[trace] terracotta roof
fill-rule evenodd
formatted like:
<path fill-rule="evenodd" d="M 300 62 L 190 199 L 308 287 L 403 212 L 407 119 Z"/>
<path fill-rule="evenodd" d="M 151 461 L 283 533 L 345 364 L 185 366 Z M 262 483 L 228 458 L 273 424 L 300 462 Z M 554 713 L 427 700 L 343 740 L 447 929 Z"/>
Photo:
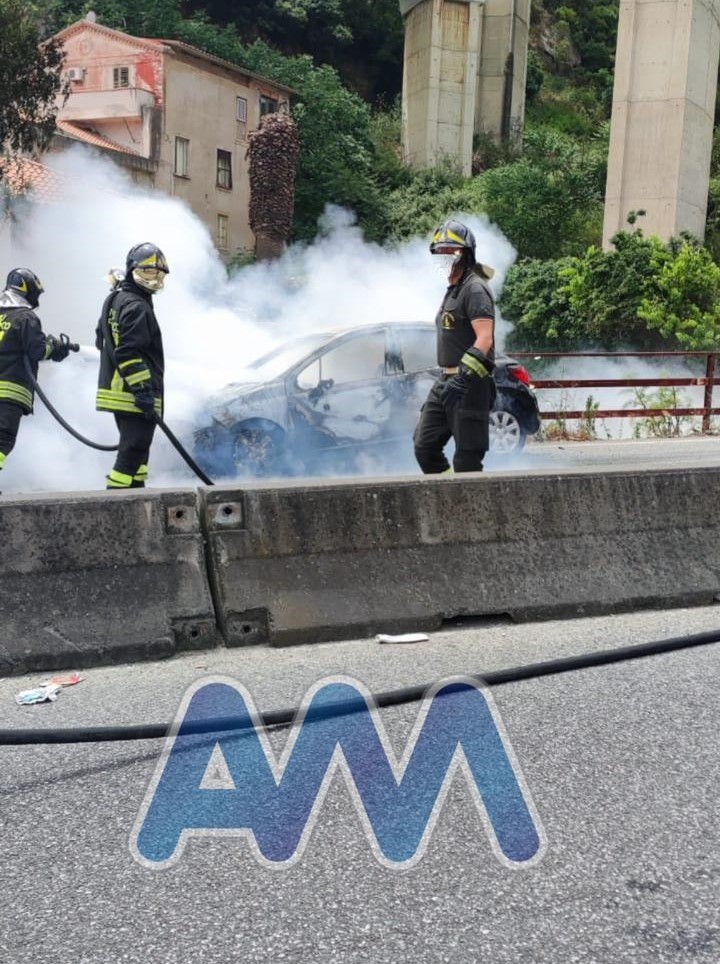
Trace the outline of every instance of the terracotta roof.
<path fill-rule="evenodd" d="M 84 19 L 75 22 L 57 33 L 53 39 L 61 41 L 83 29 L 90 29 L 101 33 L 106 36 L 112 36 L 139 47 L 167 53 L 172 51 L 185 53 L 190 56 L 217 64 L 235 72 L 272 86 L 290 95 L 295 95 L 296 91 L 291 88 L 249 70 L 237 64 L 215 56 L 201 49 L 177 40 L 135 37 L 124 32 L 107 27 L 94 21 Z"/>
<path fill-rule="evenodd" d="M 54 171 L 37 161 L 26 158 L 18 158 L 5 163 L 3 170 L 3 180 L 10 190 L 10 194 L 17 196 L 27 195 L 37 200 L 48 202 L 60 200 L 65 193 L 67 185 L 65 179 Z"/>
<path fill-rule="evenodd" d="M 69 121 L 58 120 L 56 125 L 60 133 L 64 135 L 96 147 L 126 154 L 133 156 L 143 156 L 141 152 L 120 144 L 101 134 L 79 126 Z"/>

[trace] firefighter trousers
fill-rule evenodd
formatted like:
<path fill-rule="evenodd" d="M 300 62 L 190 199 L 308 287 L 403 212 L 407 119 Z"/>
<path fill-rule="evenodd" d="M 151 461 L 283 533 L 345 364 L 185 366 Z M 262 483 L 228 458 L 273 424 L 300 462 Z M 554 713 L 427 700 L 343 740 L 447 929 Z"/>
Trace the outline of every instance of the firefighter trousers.
<path fill-rule="evenodd" d="M 424 474 L 436 474 L 448 471 L 450 466 L 443 450 L 450 438 L 454 438 L 455 446 L 453 468 L 455 472 L 482 471 L 484 457 L 489 447 L 489 414 L 495 399 L 495 385 L 491 377 L 472 377 L 463 401 L 447 404 L 442 401 L 442 393 L 449 376 L 443 374 L 435 382 L 422 409 L 414 435 L 415 456 Z"/>
<path fill-rule="evenodd" d="M 140 415 L 113 413 L 119 432 L 119 447 L 114 467 L 106 478 L 106 488 L 111 489 L 123 489 L 144 487 L 148 474 L 149 453 L 155 429 L 156 423 Z"/>
<path fill-rule="evenodd" d="M 6 457 L 14 448 L 19 428 L 20 421 L 24 413 L 21 407 L 11 402 L 4 401 L 0 401 L 0 469 L 2 469 Z"/>

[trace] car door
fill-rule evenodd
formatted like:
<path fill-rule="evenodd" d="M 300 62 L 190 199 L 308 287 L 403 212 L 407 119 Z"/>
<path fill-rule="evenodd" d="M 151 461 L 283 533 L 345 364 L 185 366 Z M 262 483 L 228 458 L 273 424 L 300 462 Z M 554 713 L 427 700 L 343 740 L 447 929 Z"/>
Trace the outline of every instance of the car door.
<path fill-rule="evenodd" d="M 385 328 L 354 332 L 330 342 L 322 352 L 292 378 L 287 390 L 289 412 L 298 443 L 317 447 L 354 447 L 372 445 L 386 438 L 391 409 L 391 400 L 387 388 L 386 361 L 386 332 Z"/>
<path fill-rule="evenodd" d="M 405 439 L 412 436 L 422 406 L 439 372 L 437 364 L 436 331 L 433 325 L 397 325 L 389 329 L 388 372 L 388 390 L 393 402 L 388 434 L 392 438 Z"/>

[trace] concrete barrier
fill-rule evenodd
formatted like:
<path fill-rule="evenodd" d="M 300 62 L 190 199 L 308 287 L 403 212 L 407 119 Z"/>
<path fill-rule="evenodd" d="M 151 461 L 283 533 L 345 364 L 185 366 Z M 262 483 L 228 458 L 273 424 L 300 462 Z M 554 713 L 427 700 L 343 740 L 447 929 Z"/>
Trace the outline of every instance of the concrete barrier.
<path fill-rule="evenodd" d="M 131 659 L 167 656 L 182 649 L 212 647 L 218 640 L 214 610 L 209 590 L 196 492 L 140 490 L 128 493 L 47 495 L 17 498 L 3 497 L 0 504 L 0 675 L 122 662 Z"/>
<path fill-rule="evenodd" d="M 0 499 L 0 674 L 71 668 L 166 656 L 187 649 L 206 649 L 225 640 L 229 646 L 311 642 L 394 631 L 436 628 L 451 617 L 507 614 L 517 620 L 597 614 L 636 608 L 710 603 L 720 592 L 720 526 L 716 507 L 720 468 L 705 469 L 524 474 L 248 485 L 200 490 L 50 495 Z"/>
<path fill-rule="evenodd" d="M 508 614 L 515 620 L 597 614 L 643 607 L 710 603 L 720 591 L 720 526 L 717 508 L 720 468 L 677 470 L 509 474 L 279 485 L 272 484 L 206 489 L 202 493 L 219 623 L 228 644 L 311 642 L 373 633 L 438 627 L 444 619 L 460 615 Z"/>

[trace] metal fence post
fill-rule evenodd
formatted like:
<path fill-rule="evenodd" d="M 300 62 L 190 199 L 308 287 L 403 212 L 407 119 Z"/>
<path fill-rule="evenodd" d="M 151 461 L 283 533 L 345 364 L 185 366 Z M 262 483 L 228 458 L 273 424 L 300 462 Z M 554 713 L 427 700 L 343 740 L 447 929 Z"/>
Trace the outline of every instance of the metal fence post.
<path fill-rule="evenodd" d="M 707 355 L 706 372 L 706 379 L 704 395 L 704 407 L 705 411 L 702 420 L 702 432 L 707 434 L 710 430 L 710 409 L 712 408 L 713 380 L 715 376 L 716 366 L 716 355 L 711 353 Z"/>

